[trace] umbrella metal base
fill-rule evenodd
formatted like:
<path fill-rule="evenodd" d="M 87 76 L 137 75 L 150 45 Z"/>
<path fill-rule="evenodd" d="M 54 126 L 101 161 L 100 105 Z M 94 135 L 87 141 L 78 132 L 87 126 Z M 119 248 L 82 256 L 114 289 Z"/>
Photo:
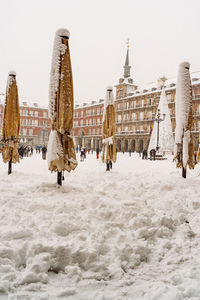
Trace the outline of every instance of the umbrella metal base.
<path fill-rule="evenodd" d="M 186 178 L 186 168 L 182 168 L 182 177 L 185 178 Z"/>
<path fill-rule="evenodd" d="M 61 186 L 62 184 L 62 172 L 57 172 L 57 184 Z"/>
<path fill-rule="evenodd" d="M 106 171 L 110 171 L 110 163 L 107 163 L 106 166 Z"/>
<path fill-rule="evenodd" d="M 9 161 L 8 164 L 8 175 L 12 173 L 12 161 Z"/>

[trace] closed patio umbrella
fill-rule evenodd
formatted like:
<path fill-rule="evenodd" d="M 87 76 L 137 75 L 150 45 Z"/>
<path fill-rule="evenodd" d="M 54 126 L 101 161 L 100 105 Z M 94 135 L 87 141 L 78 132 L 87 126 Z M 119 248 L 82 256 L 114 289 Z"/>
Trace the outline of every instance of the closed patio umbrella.
<path fill-rule="evenodd" d="M 5 163 L 9 162 L 8 167 L 8 174 L 12 174 L 12 163 L 19 162 L 18 145 L 18 141 L 20 128 L 20 112 L 19 105 L 18 90 L 16 80 L 16 74 L 14 71 L 10 71 L 8 77 L 5 103 L 3 120 L 2 135 L 2 141 L 4 145 L 3 154 L 3 160 Z"/>
<path fill-rule="evenodd" d="M 73 89 L 73 85 L 71 63 L 69 47 L 69 43 L 68 42 L 70 34 L 67 29 L 59 29 L 55 35 L 51 70 L 50 81 L 49 104 L 49 115 L 51 122 L 51 130 L 48 145 L 47 157 L 49 170 L 52 171 L 58 172 L 58 176 L 57 181 L 60 186 L 62 183 L 62 178 L 61 174 L 65 169 L 69 172 L 75 169 L 77 165 L 75 150 L 73 139 L 71 132 L 73 125 L 73 114 L 74 108 Z"/>
<path fill-rule="evenodd" d="M 189 70 L 191 65 L 187 62 L 182 62 L 179 66 L 176 91 L 175 105 L 176 117 L 175 142 L 176 144 L 175 154 L 175 158 L 177 162 L 177 167 L 182 167 L 182 177 L 186 178 L 186 171 L 188 165 L 190 169 L 194 169 L 194 161 L 193 156 L 194 152 L 194 148 L 192 132 L 193 117 L 192 110 L 192 89 L 190 75 Z"/>
<path fill-rule="evenodd" d="M 116 150 L 114 137 L 115 133 L 115 111 L 114 104 L 113 89 L 110 85 L 109 87 L 107 87 L 106 95 L 104 105 L 103 119 L 102 122 L 103 122 L 102 127 L 102 141 L 103 143 L 102 160 L 105 164 L 106 162 L 106 170 L 108 170 L 109 171 L 112 166 L 112 162 L 116 162 L 117 155 L 116 154 Z"/>

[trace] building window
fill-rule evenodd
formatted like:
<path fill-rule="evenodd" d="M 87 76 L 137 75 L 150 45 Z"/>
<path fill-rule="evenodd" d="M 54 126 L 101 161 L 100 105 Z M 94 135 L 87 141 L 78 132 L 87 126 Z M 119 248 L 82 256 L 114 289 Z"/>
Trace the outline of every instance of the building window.
<path fill-rule="evenodd" d="M 99 136 L 99 128 L 97 128 L 97 133 Z"/>
<path fill-rule="evenodd" d="M 100 108 L 97 108 L 97 114 L 100 114 Z"/>
<path fill-rule="evenodd" d="M 47 116 L 47 112 L 43 112 L 43 117 L 46 118 Z"/>
<path fill-rule="evenodd" d="M 26 135 L 27 133 L 27 129 L 23 128 L 23 135 Z"/>
<path fill-rule="evenodd" d="M 81 119 L 80 122 L 80 126 L 83 126 L 83 119 Z"/>
<path fill-rule="evenodd" d="M 29 129 L 29 135 L 32 136 L 33 134 L 33 129 Z"/>
<path fill-rule="evenodd" d="M 43 126 L 46 127 L 47 125 L 47 121 L 45 120 L 43 120 Z"/>
<path fill-rule="evenodd" d="M 199 116 L 200 112 L 200 104 L 198 106 L 197 113 Z"/>
<path fill-rule="evenodd" d="M 94 116 L 96 113 L 96 109 L 94 107 L 93 112 Z"/>
<path fill-rule="evenodd" d="M 136 115 L 134 111 L 132 114 L 132 120 L 135 120 L 136 119 Z"/>
<path fill-rule="evenodd" d="M 128 120 L 128 113 L 125 113 L 124 118 L 126 120 Z"/>
<path fill-rule="evenodd" d="M 91 128 L 89 128 L 89 135 L 91 135 Z"/>
<path fill-rule="evenodd" d="M 152 111 L 149 111 L 148 114 L 148 119 L 150 119 L 151 121 L 152 117 Z"/>
<path fill-rule="evenodd" d="M 89 125 L 93 124 L 92 123 L 92 119 L 90 117 L 89 121 Z"/>
<path fill-rule="evenodd" d="M 143 120 L 144 118 L 144 112 L 140 112 L 140 120 Z"/>
<path fill-rule="evenodd" d="M 38 111 L 35 111 L 35 117 L 38 117 Z"/>
<path fill-rule="evenodd" d="M 95 135 L 95 127 L 93 130 L 93 134 Z"/>
<path fill-rule="evenodd" d="M 167 94 L 166 98 L 167 96 L 167 101 L 170 102 L 171 102 L 172 99 L 171 94 L 172 93 L 168 94 Z"/>
<path fill-rule="evenodd" d="M 97 120 L 93 119 L 93 125 L 95 125 L 96 121 Z"/>
<path fill-rule="evenodd" d="M 118 114 L 117 116 L 117 120 L 120 124 L 121 120 L 121 114 Z"/>

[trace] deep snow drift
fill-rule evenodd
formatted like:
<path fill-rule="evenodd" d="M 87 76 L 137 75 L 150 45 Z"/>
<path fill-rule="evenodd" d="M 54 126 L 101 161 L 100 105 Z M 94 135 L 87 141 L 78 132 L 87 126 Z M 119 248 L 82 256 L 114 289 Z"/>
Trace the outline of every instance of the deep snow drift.
<path fill-rule="evenodd" d="M 51 299 L 118 300 L 126 299 L 165 300 L 200 299 L 200 185 L 199 166 L 194 170 L 188 172 L 188 179 L 181 178 L 181 170 L 176 168 L 171 156 L 167 161 L 144 161 L 136 155 L 120 154 L 111 172 L 105 172 L 105 165 L 95 159 L 95 154 L 87 155 L 86 161 L 80 163 L 73 173 L 67 173 L 62 188 L 56 186 L 56 174 L 51 174 L 47 169 L 47 162 L 38 154 L 30 158 L 24 158 L 21 163 L 13 166 L 13 174 L 7 176 L 7 166 L 1 160 L 0 177 L 1 175 L 0 213 L 0 299 Z"/>

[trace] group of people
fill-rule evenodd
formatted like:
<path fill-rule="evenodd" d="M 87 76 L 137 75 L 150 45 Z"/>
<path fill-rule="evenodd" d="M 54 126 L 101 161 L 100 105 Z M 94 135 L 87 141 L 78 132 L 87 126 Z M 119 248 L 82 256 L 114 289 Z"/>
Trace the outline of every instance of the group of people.
<path fill-rule="evenodd" d="M 139 155 L 140 157 L 142 153 L 142 159 L 146 159 L 147 161 L 148 157 L 148 152 L 146 149 L 142 151 L 139 151 Z M 155 149 L 151 149 L 149 153 L 150 156 L 149 157 L 150 160 L 155 160 L 156 156 L 156 150 Z"/>
<path fill-rule="evenodd" d="M 28 157 L 33 155 L 33 147 L 28 145 L 23 144 L 19 146 L 18 151 L 19 155 L 21 159 L 24 157 Z"/>
<path fill-rule="evenodd" d="M 23 158 L 24 157 L 29 157 L 33 155 L 34 148 L 33 147 L 29 145 L 21 144 L 20 146 L 19 144 L 18 151 L 19 155 L 22 160 Z M 47 148 L 45 145 L 43 146 L 36 146 L 35 149 L 36 153 L 39 153 L 39 155 L 42 151 L 42 159 L 46 160 Z"/>
<path fill-rule="evenodd" d="M 76 149 L 77 154 L 80 150 L 80 161 L 84 161 L 85 158 L 86 160 L 86 153 L 91 154 L 89 153 L 93 154 L 94 150 L 92 149 L 88 149 L 85 147 L 81 147 L 77 146 Z M 96 151 L 96 158 L 99 159 L 100 150 L 97 148 Z"/>

